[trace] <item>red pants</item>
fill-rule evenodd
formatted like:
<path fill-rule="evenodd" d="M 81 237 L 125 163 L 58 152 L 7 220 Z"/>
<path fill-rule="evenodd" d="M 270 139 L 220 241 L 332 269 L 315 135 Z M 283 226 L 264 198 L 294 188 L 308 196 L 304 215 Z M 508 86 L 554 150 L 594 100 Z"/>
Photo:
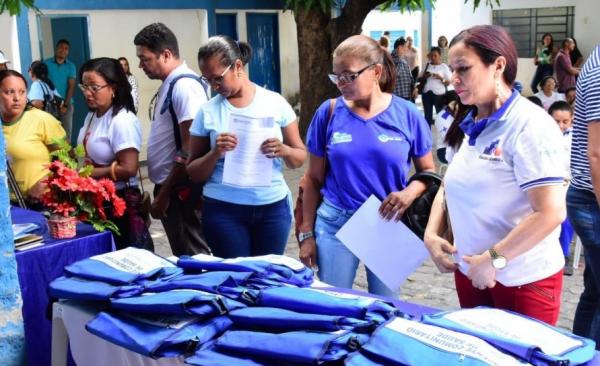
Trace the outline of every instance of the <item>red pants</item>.
<path fill-rule="evenodd" d="M 507 287 L 497 282 L 495 287 L 480 290 L 472 286 L 472 282 L 463 274 L 458 269 L 455 273 L 455 282 L 460 304 L 462 308 L 470 308 L 478 306 L 485 306 L 513 311 L 542 321 L 555 326 L 559 316 L 561 298 L 563 275 L 562 270 L 555 274 L 544 279 L 524 285 L 512 287 Z"/>

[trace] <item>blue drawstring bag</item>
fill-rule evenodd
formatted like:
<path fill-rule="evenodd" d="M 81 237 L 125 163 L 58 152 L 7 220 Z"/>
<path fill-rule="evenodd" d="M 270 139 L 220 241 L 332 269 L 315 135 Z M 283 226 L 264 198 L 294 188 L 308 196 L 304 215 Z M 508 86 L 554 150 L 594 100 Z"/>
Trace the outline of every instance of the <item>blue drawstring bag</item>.
<path fill-rule="evenodd" d="M 99 281 L 88 280 L 76 277 L 69 277 L 61 276 L 50 283 L 48 288 L 49 296 L 53 298 L 74 300 L 83 301 L 106 301 L 111 298 L 126 297 L 138 295 L 144 290 L 143 286 L 137 284 L 121 286 Z"/>
<path fill-rule="evenodd" d="M 278 333 L 272 333 L 236 330 L 230 330 L 221 336 L 215 343 L 216 349 L 243 354 L 262 359 L 272 360 L 274 365 L 294 363 L 317 365 L 322 363 L 342 360 L 351 352 L 357 349 L 368 340 L 368 335 L 355 333 L 348 331 L 327 332 L 301 331 Z"/>
<path fill-rule="evenodd" d="M 209 320 L 201 321 L 196 317 L 138 316 L 100 312 L 86 325 L 86 329 L 93 334 L 103 339 L 137 353 L 156 359 L 162 357 L 176 357 L 181 355 L 192 354 L 198 346 L 215 339 L 225 332 L 232 324 L 231 320 L 225 316 L 216 317 Z"/>
<path fill-rule="evenodd" d="M 402 318 L 395 318 L 378 327 L 371 336 L 368 342 L 358 351 L 348 356 L 344 365 L 353 366 L 381 365 L 390 366 L 421 365 L 466 366 L 520 366 L 528 364 L 496 349 L 486 342 L 473 336 L 434 326 Z"/>
<path fill-rule="evenodd" d="M 263 290 L 261 291 L 256 303 L 257 306 L 278 308 L 290 310 L 302 313 L 308 313 L 325 315 L 342 316 L 381 323 L 395 316 L 403 315 L 400 311 L 391 304 L 377 299 L 354 295 L 336 293 L 332 291 L 318 290 L 306 288 L 288 287 L 279 287 Z"/>
<path fill-rule="evenodd" d="M 256 274 L 258 278 L 262 278 L 281 283 L 302 287 L 309 286 L 313 283 L 314 277 L 313 271 L 297 260 L 286 256 L 278 255 L 270 255 L 250 257 L 243 257 L 226 259 L 200 254 L 193 256 L 182 256 L 178 262 L 178 266 L 184 269 L 188 273 L 202 271 L 225 271 L 252 272 Z"/>
<path fill-rule="evenodd" d="M 470 308 L 423 316 L 422 322 L 473 335 L 480 338 L 501 349 L 535 365 L 579 365 L 587 362 L 594 357 L 595 349 L 595 342 L 523 315 L 504 310 L 482 307 Z"/>
<path fill-rule="evenodd" d="M 130 247 L 118 251 L 101 254 L 76 262 L 65 267 L 64 270 L 68 276 L 72 276 L 119 285 L 124 285 L 146 280 L 168 280 L 173 278 L 182 274 L 183 270 L 171 262 L 147 250 Z"/>
<path fill-rule="evenodd" d="M 262 307 L 247 307 L 232 311 L 229 316 L 237 328 L 249 330 L 257 329 L 263 331 L 276 333 L 290 331 L 308 330 L 329 332 L 341 330 L 372 330 L 375 325 L 371 322 L 342 316 L 324 315 L 301 313 L 283 309 Z"/>
<path fill-rule="evenodd" d="M 174 290 L 172 291 L 153 293 L 145 293 L 140 296 L 116 299 L 111 300 L 111 308 L 120 311 L 134 313 L 174 315 L 195 315 L 201 318 L 207 318 L 226 314 L 233 310 L 245 307 L 245 305 L 237 301 L 224 297 L 220 295 L 196 290 Z"/>

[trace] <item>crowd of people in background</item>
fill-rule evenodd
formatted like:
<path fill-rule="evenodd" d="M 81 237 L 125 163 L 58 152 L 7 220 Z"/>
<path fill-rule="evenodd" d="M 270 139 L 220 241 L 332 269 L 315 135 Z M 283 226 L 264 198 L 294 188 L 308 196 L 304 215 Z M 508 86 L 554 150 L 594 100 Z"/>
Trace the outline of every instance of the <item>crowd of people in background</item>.
<path fill-rule="evenodd" d="M 148 175 L 154 186 L 151 215 L 162 222 L 174 255 L 212 254 L 224 258 L 284 253 L 292 222 L 291 193 L 282 173 L 283 167 L 299 168 L 308 160 L 302 222 L 299 228 L 300 259 L 309 267 L 318 267 L 320 279 L 338 287 L 352 287 L 359 259 L 334 235 L 372 194 L 382 201 L 378 214 L 388 220 L 398 220 L 427 187 L 422 182 L 410 179 L 410 171 L 435 172 L 433 148 L 439 162 L 447 165 L 444 182 L 433 203 L 424 241 L 439 271 L 453 273 L 460 304 L 465 308 L 483 305 L 516 311 L 554 325 L 558 318 L 564 274 L 573 274 L 566 264 L 575 233 L 580 236 L 585 249 L 584 289 L 575 319 L 574 333 L 600 340 L 600 276 L 599 228 L 600 176 L 600 56 L 598 47 L 586 63 L 573 38 L 565 38 L 558 49 L 551 33 L 544 34 L 534 56 L 535 71 L 529 99 L 521 96 L 522 85 L 516 82 L 518 54 L 514 43 L 503 27 L 479 25 L 462 31 L 450 41 L 442 35 L 430 49 L 423 64 L 410 36 L 392 41 L 388 31 L 378 41 L 363 35 L 349 37 L 335 48 L 329 78 L 341 95 L 323 102 L 315 113 L 303 144 L 294 110 L 282 96 L 253 83 L 245 68 L 252 56 L 251 45 L 223 36 L 212 36 L 198 51 L 199 76 L 180 57 L 176 35 L 161 22 L 144 27 L 132 40 L 142 69 L 148 78 L 162 81 L 150 107 L 151 126 L 147 150 Z M 92 177 L 113 179 L 119 195 L 132 207 L 140 202 L 139 158 L 142 147 L 138 83 L 126 58 L 92 58 L 78 69 L 68 59 L 70 43 L 62 38 L 56 44 L 54 57 L 29 65 L 30 88 L 22 74 L 8 69 L 9 60 L 0 52 L 0 111 L 9 159 L 21 192 L 31 208 L 41 209 L 40 199 L 54 141 L 76 134 L 93 168 Z M 250 121 L 268 120 L 271 136 L 260 143 L 260 153 L 273 162 L 270 186 L 240 187 L 224 183 L 224 156 L 239 147 L 245 136 L 233 134 L 227 127 L 232 116 Z M 116 221 L 121 233 L 115 239 L 118 249 L 132 246 L 153 250 L 153 243 L 142 213 L 133 209 Z M 73 95 L 78 84 L 89 110 L 80 131 L 72 131 Z M 385 296 L 398 296 L 398 292 L 389 288 L 367 267 L 368 291 Z M 59 101 L 57 115 L 46 113 L 52 100 Z M 438 141 L 432 142 L 432 128 L 437 130 Z M 423 113 L 417 108 L 416 99 L 421 98 Z"/>

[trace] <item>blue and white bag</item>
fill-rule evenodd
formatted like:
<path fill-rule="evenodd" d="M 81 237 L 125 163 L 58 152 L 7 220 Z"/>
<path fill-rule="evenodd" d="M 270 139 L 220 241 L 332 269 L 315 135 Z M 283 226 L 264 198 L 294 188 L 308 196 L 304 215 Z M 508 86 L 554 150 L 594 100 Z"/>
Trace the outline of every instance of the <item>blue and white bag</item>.
<path fill-rule="evenodd" d="M 501 349 L 535 365 L 579 365 L 587 362 L 594 357 L 595 349 L 595 342 L 589 339 L 581 337 L 534 319 L 508 311 L 484 307 L 470 308 L 423 316 L 422 322 L 473 335 L 480 338 Z"/>
<path fill-rule="evenodd" d="M 182 274 L 183 270 L 171 262 L 149 251 L 132 247 L 129 247 L 118 251 L 101 254 L 76 262 L 65 267 L 65 272 L 70 276 L 74 276 L 91 280 L 100 281 L 120 285 L 124 285 L 145 280 L 167 280 Z"/>
<path fill-rule="evenodd" d="M 195 271 L 226 271 L 253 272 L 257 274 L 259 278 L 265 278 L 274 281 L 301 287 L 309 286 L 313 283 L 314 277 L 313 271 L 297 260 L 283 255 L 268 255 L 262 256 L 233 258 L 225 259 L 201 254 L 190 257 L 188 256 L 182 256 L 178 262 L 178 266 L 184 269 L 188 273 Z"/>
<path fill-rule="evenodd" d="M 467 366 L 520 366 L 528 364 L 500 351 L 483 340 L 473 336 L 434 326 L 402 318 L 395 318 L 380 326 L 371 336 L 370 339 L 359 351 L 352 354 L 346 360 L 345 365 L 352 366 L 384 365 L 389 366 L 422 365 Z"/>

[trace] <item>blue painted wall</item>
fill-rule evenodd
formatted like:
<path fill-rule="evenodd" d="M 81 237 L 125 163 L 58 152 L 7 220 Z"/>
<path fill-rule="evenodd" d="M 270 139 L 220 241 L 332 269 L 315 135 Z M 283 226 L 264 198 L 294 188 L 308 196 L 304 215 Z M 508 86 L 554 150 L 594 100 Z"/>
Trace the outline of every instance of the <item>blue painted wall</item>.
<path fill-rule="evenodd" d="M 209 36 L 216 34 L 216 9 L 257 9 L 261 10 L 268 9 L 285 9 L 285 0 L 171 0 L 167 1 L 161 0 L 36 0 L 35 4 L 42 12 L 45 10 L 120 10 L 143 9 L 203 9 L 207 10 L 208 20 L 208 30 Z M 25 71 L 32 61 L 31 45 L 29 36 L 28 15 L 27 9 L 23 9 L 17 20 L 19 43 L 21 51 L 21 61 L 22 69 Z"/>
<path fill-rule="evenodd" d="M 0 313 L 3 319 L 0 328 L 0 366 L 19 366 L 25 364 L 25 349 L 24 328 L 21 309 L 22 303 L 20 288 L 18 280 L 16 260 L 14 250 L 11 222 L 6 169 L 6 161 L 4 135 L 0 133 L 0 251 L 3 255 L 0 255 Z"/>

